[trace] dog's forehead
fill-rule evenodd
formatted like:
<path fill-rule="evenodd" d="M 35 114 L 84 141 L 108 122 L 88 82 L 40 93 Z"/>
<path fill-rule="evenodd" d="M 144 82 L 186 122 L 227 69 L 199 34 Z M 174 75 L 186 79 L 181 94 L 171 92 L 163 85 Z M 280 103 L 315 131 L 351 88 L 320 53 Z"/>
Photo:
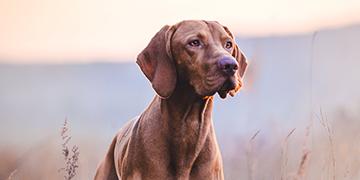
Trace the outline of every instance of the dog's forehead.
<path fill-rule="evenodd" d="M 175 25 L 176 27 L 176 33 L 178 34 L 182 34 L 182 35 L 186 34 L 195 33 L 201 31 L 208 31 L 208 26 L 206 22 L 202 21 L 190 20 L 186 20 L 188 21 L 183 21 Z"/>
<path fill-rule="evenodd" d="M 197 34 L 200 33 L 205 35 L 210 34 L 212 34 L 213 37 L 215 35 L 222 36 L 225 34 L 227 34 L 222 25 L 217 22 L 213 21 L 192 20 L 191 20 L 185 20 L 187 21 L 183 21 L 175 25 L 176 26 L 176 30 L 175 35 L 176 37 L 177 34 L 182 36 L 183 37 L 187 35 Z"/>

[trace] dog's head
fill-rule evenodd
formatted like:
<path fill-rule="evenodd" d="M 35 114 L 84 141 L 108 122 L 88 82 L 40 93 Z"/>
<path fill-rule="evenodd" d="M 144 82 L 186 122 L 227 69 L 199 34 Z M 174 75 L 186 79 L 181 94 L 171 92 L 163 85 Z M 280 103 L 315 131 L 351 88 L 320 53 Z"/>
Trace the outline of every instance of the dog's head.
<path fill-rule="evenodd" d="M 166 98 L 170 97 L 176 87 L 177 83 L 188 83 L 194 90 L 196 94 L 202 97 L 211 96 L 218 92 L 221 98 L 225 98 L 228 93 L 233 96 L 243 85 L 242 81 L 247 65 L 247 60 L 235 42 L 234 37 L 227 27 L 213 21 L 202 21 L 190 20 L 181 22 L 172 26 L 164 26 L 152 39 L 146 48 L 138 55 L 137 62 L 144 74 L 151 82 L 153 87 L 159 96 Z"/>

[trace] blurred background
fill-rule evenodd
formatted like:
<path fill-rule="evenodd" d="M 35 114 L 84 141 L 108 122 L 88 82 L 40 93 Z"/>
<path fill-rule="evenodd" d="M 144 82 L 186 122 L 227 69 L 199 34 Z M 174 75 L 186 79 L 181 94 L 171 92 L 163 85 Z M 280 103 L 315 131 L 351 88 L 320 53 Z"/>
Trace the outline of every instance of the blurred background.
<path fill-rule="evenodd" d="M 79 159 L 75 179 L 92 179 L 97 165 L 104 155 L 115 133 L 125 122 L 143 111 L 155 94 L 147 80 L 135 63 L 136 56 L 147 44 L 155 33 L 165 24 L 172 24 L 185 19 L 195 19 L 216 20 L 229 27 L 236 36 L 236 41 L 248 58 L 250 65 L 245 78 L 245 88 L 235 97 L 222 100 L 216 95 L 213 117 L 218 140 L 223 156 L 226 179 L 345 179 L 360 179 L 360 48 L 360 0 L 318 0 L 290 1 L 280 0 L 264 1 L 258 0 L 248 1 L 240 0 L 220 1 L 204 0 L 195 1 L 185 0 L 174 2 L 163 0 L 144 1 L 100 0 L 0 0 L 0 179 L 64 179 L 65 170 L 60 169 L 66 167 L 62 150 L 64 141 L 61 135 L 61 129 L 66 118 L 70 141 L 66 144 L 79 147 Z"/>

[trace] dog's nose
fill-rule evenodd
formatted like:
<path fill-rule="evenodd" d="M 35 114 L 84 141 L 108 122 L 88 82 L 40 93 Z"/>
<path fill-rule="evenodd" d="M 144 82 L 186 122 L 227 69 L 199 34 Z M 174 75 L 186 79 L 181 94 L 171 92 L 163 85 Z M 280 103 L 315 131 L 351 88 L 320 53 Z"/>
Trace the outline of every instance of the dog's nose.
<path fill-rule="evenodd" d="M 239 66 L 236 60 L 232 57 L 225 57 L 221 58 L 218 62 L 218 66 L 220 70 L 221 70 L 228 75 L 234 75 Z"/>

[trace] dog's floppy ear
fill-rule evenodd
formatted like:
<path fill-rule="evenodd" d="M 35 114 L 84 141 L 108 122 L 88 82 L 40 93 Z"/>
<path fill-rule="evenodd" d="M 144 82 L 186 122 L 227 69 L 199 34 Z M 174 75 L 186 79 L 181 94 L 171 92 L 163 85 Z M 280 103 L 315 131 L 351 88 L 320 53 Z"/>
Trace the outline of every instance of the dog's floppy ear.
<path fill-rule="evenodd" d="M 150 42 L 147 46 L 137 57 L 137 63 L 145 75 L 152 84 L 152 86 L 158 95 L 163 98 L 167 98 L 170 97 L 175 88 L 177 79 L 177 75 L 175 65 L 172 57 L 171 48 L 171 38 L 175 28 L 170 26 L 166 25 L 152 38 Z"/>
<path fill-rule="evenodd" d="M 247 68 L 247 60 L 244 54 L 242 53 L 237 44 L 234 44 L 234 48 L 232 54 L 232 55 L 237 61 L 238 62 L 240 67 L 238 72 L 241 78 L 243 78 L 244 75 Z M 235 41 L 234 35 L 231 32 L 226 26 L 223 26 L 223 27 L 227 33 L 231 36 L 231 38 Z"/>
<path fill-rule="evenodd" d="M 243 78 L 244 75 L 246 71 L 248 63 L 247 62 L 247 58 L 245 56 L 238 47 L 239 46 L 235 44 L 234 47 L 233 53 L 232 54 L 238 62 L 240 67 L 238 72 L 241 78 Z"/>

